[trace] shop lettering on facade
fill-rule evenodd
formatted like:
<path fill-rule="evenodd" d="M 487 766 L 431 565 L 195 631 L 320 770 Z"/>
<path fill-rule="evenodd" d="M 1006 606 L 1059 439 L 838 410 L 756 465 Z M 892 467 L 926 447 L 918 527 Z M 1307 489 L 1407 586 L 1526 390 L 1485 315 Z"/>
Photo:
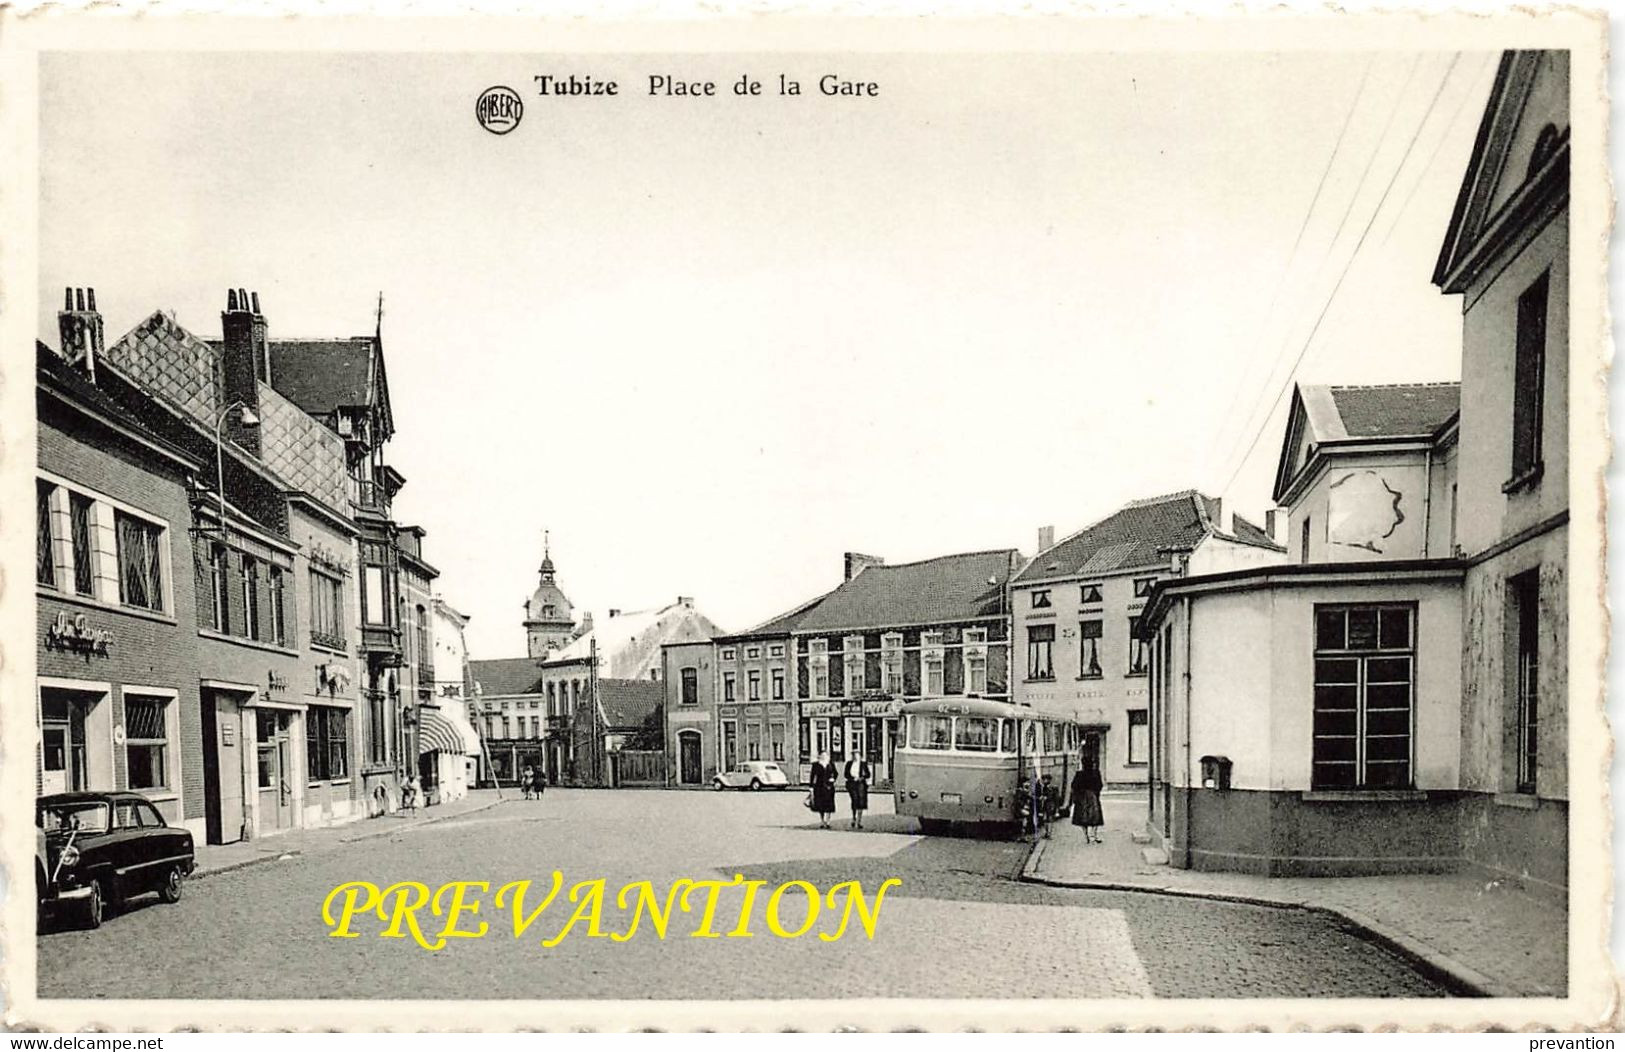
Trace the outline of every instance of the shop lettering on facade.
<path fill-rule="evenodd" d="M 279 675 L 275 670 L 270 670 L 268 674 L 268 693 L 274 694 L 285 693 L 288 687 L 288 682 L 285 676 Z"/>
<path fill-rule="evenodd" d="M 109 656 L 113 640 L 111 632 L 104 629 L 91 629 L 84 614 L 71 616 L 65 611 L 59 613 L 46 629 L 45 646 L 50 649 L 83 654 L 87 656 Z"/>

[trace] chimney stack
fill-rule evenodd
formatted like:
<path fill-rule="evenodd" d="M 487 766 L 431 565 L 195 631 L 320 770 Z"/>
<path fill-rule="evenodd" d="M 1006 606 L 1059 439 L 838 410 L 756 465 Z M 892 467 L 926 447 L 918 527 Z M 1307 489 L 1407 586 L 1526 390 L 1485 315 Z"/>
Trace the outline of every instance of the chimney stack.
<path fill-rule="evenodd" d="M 1053 524 L 1039 527 L 1038 532 L 1038 551 L 1041 552 L 1053 547 L 1055 533 Z"/>
<path fill-rule="evenodd" d="M 252 294 L 240 288 L 228 291 L 226 310 L 222 314 L 222 335 L 221 369 L 222 373 L 221 409 L 235 402 L 241 402 L 257 415 L 259 411 L 258 382 L 269 382 L 270 372 L 266 318 L 260 313 L 257 292 Z M 227 422 L 228 434 L 240 446 L 257 456 L 262 453 L 259 428 L 243 427 L 236 413 Z"/>
<path fill-rule="evenodd" d="M 67 362 L 83 369 L 94 382 L 96 360 L 104 351 L 103 322 L 95 304 L 94 288 L 65 288 L 64 308 L 59 314 L 60 353 Z"/>
<path fill-rule="evenodd" d="M 884 565 L 884 558 L 856 552 L 845 552 L 844 557 L 844 581 L 850 581 L 869 566 Z"/>
<path fill-rule="evenodd" d="M 607 612 L 609 618 L 613 619 L 621 615 L 621 608 L 609 608 Z"/>

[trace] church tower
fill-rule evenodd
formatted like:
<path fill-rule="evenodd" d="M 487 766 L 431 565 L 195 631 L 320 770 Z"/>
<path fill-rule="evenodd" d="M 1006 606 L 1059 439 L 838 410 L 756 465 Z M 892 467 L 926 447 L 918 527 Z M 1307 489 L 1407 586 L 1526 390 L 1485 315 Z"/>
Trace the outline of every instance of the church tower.
<path fill-rule="evenodd" d="M 550 547 L 544 536 L 544 558 L 539 570 L 539 585 L 525 605 L 524 627 L 526 631 L 528 656 L 541 659 L 569 644 L 577 635 L 572 605 L 556 582 L 556 570 L 550 555 Z"/>

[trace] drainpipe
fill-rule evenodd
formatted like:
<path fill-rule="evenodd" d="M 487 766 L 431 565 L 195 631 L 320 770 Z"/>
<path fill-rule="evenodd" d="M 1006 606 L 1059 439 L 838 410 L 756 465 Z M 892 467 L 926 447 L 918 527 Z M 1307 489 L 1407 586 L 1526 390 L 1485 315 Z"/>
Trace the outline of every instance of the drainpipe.
<path fill-rule="evenodd" d="M 1185 835 L 1183 839 L 1183 868 L 1189 869 L 1191 865 L 1191 804 L 1193 797 L 1193 779 L 1191 763 L 1191 737 L 1192 679 L 1191 665 L 1193 625 L 1191 596 L 1187 595 L 1181 598 L 1184 615 L 1184 659 L 1182 669 L 1182 677 L 1184 686 L 1183 737 L 1185 768 Z"/>
<path fill-rule="evenodd" d="M 1430 446 L 1425 453 L 1423 536 L 1423 541 L 1421 554 L 1424 559 L 1429 557 L 1430 549 L 1431 493 L 1431 472 L 1433 456 L 1433 451 Z"/>

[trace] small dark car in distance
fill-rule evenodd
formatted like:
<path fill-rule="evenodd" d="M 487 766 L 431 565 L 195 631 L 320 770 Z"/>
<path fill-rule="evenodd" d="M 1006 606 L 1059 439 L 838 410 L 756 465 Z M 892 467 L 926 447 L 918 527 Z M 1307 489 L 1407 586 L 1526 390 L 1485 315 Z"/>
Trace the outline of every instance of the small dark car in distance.
<path fill-rule="evenodd" d="M 36 855 L 39 906 L 44 913 L 75 912 L 83 926 L 94 928 L 129 898 L 154 891 L 167 903 L 180 900 L 184 880 L 196 866 L 193 839 L 187 830 L 169 826 L 151 802 L 137 792 L 88 792 L 53 794 L 37 799 L 36 818 L 42 849 Z"/>

